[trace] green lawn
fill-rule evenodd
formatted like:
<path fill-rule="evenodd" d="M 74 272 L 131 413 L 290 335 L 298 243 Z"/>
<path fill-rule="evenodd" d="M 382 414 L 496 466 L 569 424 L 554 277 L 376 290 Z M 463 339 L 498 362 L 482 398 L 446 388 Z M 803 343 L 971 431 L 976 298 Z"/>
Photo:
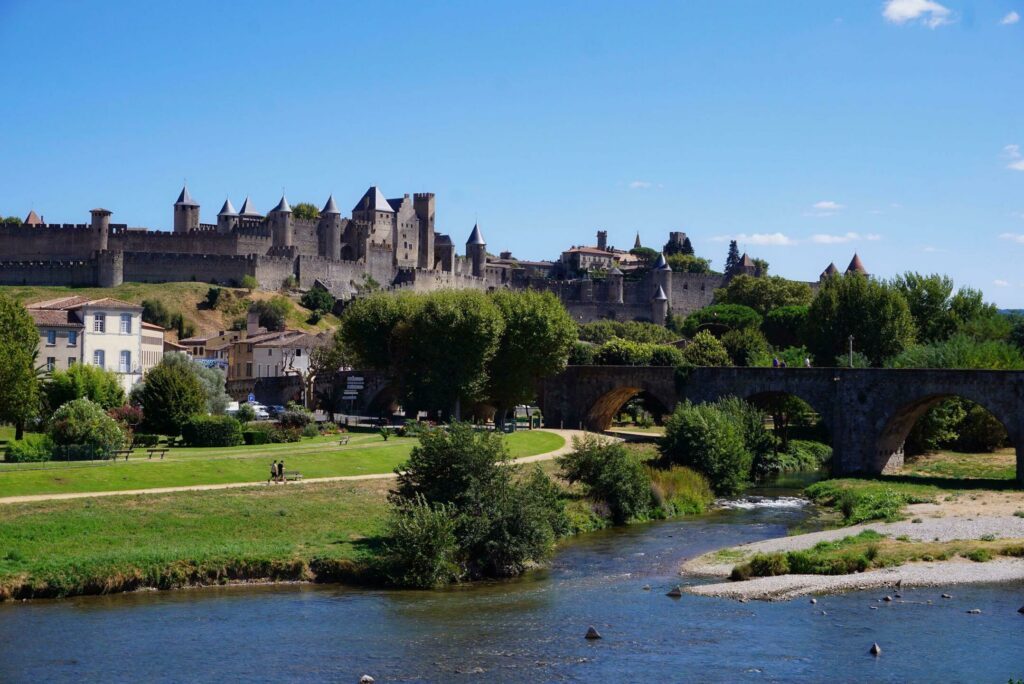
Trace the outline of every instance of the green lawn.
<path fill-rule="evenodd" d="M 1009 448 L 990 453 L 963 453 L 947 451 L 908 458 L 901 473 L 923 477 L 1005 480 L 1014 480 L 1016 472 L 1016 458 L 1014 449 Z"/>
<path fill-rule="evenodd" d="M 301 487 L 262 487 L 233 490 L 54 501 L 4 506 L 0 521 L 0 599 L 22 596 L 55 596 L 128 590 L 143 586 L 164 588 L 195 583 L 217 583 L 232 579 L 319 579 L 350 580 L 358 578 L 360 565 L 372 552 L 373 539 L 383 531 L 388 481 L 315 483 Z"/>
<path fill-rule="evenodd" d="M 341 476 L 390 472 L 406 459 L 416 440 L 393 437 L 385 443 L 378 435 L 352 434 L 348 445 L 340 447 L 337 437 L 306 439 L 298 443 L 207 449 L 174 448 L 163 461 L 146 459 L 145 450 L 139 450 L 126 462 L 27 464 L 0 465 L 0 496 L 123 490 L 225 483 L 252 482 L 268 479 L 270 461 L 284 459 L 287 471 L 299 471 L 306 478 Z M 545 453 L 560 448 L 564 443 L 563 438 L 552 433 L 523 431 L 505 437 L 513 458 Z"/>

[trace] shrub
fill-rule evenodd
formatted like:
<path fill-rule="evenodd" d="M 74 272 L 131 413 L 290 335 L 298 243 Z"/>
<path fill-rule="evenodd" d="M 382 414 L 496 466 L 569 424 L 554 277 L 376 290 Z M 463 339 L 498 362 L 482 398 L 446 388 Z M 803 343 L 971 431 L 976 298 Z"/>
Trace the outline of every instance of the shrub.
<path fill-rule="evenodd" d="M 107 458 L 112 452 L 123 447 L 125 440 L 124 434 L 116 421 L 106 414 L 100 406 L 84 398 L 70 401 L 63 405 L 54 412 L 47 429 L 48 434 L 64 457 L 71 459 L 84 457 L 85 453 L 91 453 L 95 457 Z"/>
<path fill-rule="evenodd" d="M 967 558 L 972 561 L 981 563 L 990 561 L 992 558 L 992 553 L 987 549 L 983 548 L 979 548 L 973 550 L 966 554 Z"/>
<path fill-rule="evenodd" d="M 312 311 L 322 314 L 330 313 L 334 307 L 335 301 L 333 296 L 326 290 L 319 287 L 314 287 L 303 294 L 300 301 L 302 306 Z"/>
<path fill-rule="evenodd" d="M 674 367 L 680 365 L 684 359 L 682 351 L 674 346 L 658 344 L 652 346 L 650 360 L 649 362 L 651 366 L 669 366 Z"/>
<path fill-rule="evenodd" d="M 135 447 L 155 447 L 159 442 L 159 435 L 144 433 L 134 433 L 132 444 Z"/>
<path fill-rule="evenodd" d="M 394 508 L 388 521 L 387 537 L 382 556 L 384 573 L 388 580 L 395 585 L 422 588 L 438 587 L 458 580 L 463 573 L 457 561 L 459 553 L 454 510 L 445 504 L 429 505 L 421 496 L 413 501 Z"/>
<path fill-rule="evenodd" d="M 257 445 L 270 443 L 271 434 L 269 430 L 261 429 L 251 429 L 243 432 L 243 437 L 245 445 Z"/>
<path fill-rule="evenodd" d="M 133 430 L 143 423 L 144 417 L 142 409 L 138 407 L 127 404 L 107 411 L 109 416 L 125 427 Z"/>
<path fill-rule="evenodd" d="M 690 337 L 694 337 L 700 331 L 706 329 L 719 334 L 729 330 L 760 327 L 763 318 L 755 310 L 748 306 L 737 304 L 716 304 L 696 311 L 686 318 L 683 325 L 683 332 Z"/>
<path fill-rule="evenodd" d="M 666 422 L 666 432 L 661 449 L 663 457 L 669 462 L 690 467 L 705 475 L 716 493 L 723 495 L 733 494 L 739 492 L 750 476 L 753 458 L 744 441 L 743 426 L 716 406 L 707 404 L 695 405 L 689 402 L 682 402 Z"/>
<path fill-rule="evenodd" d="M 268 440 L 272 443 L 292 443 L 301 441 L 302 435 L 301 429 L 297 428 L 278 428 L 270 431 Z"/>
<path fill-rule="evenodd" d="M 192 417 L 183 425 L 182 436 L 188 446 L 199 447 L 226 447 L 242 445 L 244 441 L 239 421 L 229 416 L 215 416 L 197 415 Z"/>
<path fill-rule="evenodd" d="M 743 367 L 756 365 L 758 360 L 768 354 L 768 344 L 763 334 L 757 328 L 744 328 L 728 331 L 721 336 L 720 340 L 734 365 Z"/>
<path fill-rule="evenodd" d="M 730 366 L 730 359 L 727 351 L 720 341 L 707 330 L 700 330 L 683 350 L 684 363 L 694 366 Z"/>
<path fill-rule="evenodd" d="M 652 323 L 633 321 L 622 321 L 601 320 L 579 326 L 579 340 L 600 344 L 607 342 L 614 338 L 641 343 L 666 343 L 674 341 L 679 336 L 662 326 Z"/>
<path fill-rule="evenodd" d="M 652 346 L 645 343 L 635 342 L 618 338 L 613 338 L 596 349 L 594 356 L 594 363 L 601 365 L 620 365 L 639 366 L 650 365 L 652 352 Z"/>
<path fill-rule="evenodd" d="M 146 374 L 142 388 L 132 394 L 142 407 L 145 418 L 144 424 L 148 430 L 161 434 L 173 436 L 180 434 L 183 427 L 191 416 L 205 412 L 207 399 L 201 383 L 194 373 L 186 366 L 166 364 L 162 362 L 153 368 Z"/>
<path fill-rule="evenodd" d="M 313 420 L 312 414 L 301 408 L 293 405 L 278 415 L 277 421 L 282 428 L 296 428 L 300 430 L 310 424 Z"/>
<path fill-rule="evenodd" d="M 241 279 L 240 284 L 241 287 L 251 292 L 259 287 L 258 282 L 254 276 L 250 275 L 246 275 Z"/>
<path fill-rule="evenodd" d="M 26 434 L 22 440 L 12 440 L 7 445 L 5 460 L 9 463 L 38 462 L 51 460 L 56 446 L 51 438 L 45 434 Z"/>
<path fill-rule="evenodd" d="M 583 485 L 588 496 L 608 505 L 613 523 L 622 524 L 633 519 L 644 519 L 650 515 L 652 500 L 650 482 L 643 466 L 622 443 L 609 441 L 596 436 L 588 435 L 573 440 L 573 451 L 558 459 L 563 477 L 571 483 L 579 482 Z"/>
<path fill-rule="evenodd" d="M 76 364 L 65 370 L 56 370 L 52 372 L 50 380 L 45 386 L 46 401 L 52 410 L 74 399 L 86 398 L 106 409 L 113 409 L 124 405 L 126 401 L 125 393 L 121 386 L 118 376 L 113 372 L 91 364 Z"/>
<path fill-rule="evenodd" d="M 291 306 L 288 299 L 278 296 L 268 300 L 263 300 L 255 302 L 252 306 L 252 310 L 258 314 L 259 320 L 259 325 L 265 327 L 270 331 L 279 331 L 284 330 L 287 322 L 287 316 L 291 309 Z"/>
<path fill-rule="evenodd" d="M 316 423 L 308 423 L 305 427 L 301 429 L 301 435 L 307 438 L 318 437 L 320 434 L 320 429 Z"/>
<path fill-rule="evenodd" d="M 595 355 L 597 346 L 592 343 L 581 341 L 577 341 L 570 350 L 568 362 L 569 365 L 590 365 L 594 364 Z"/>
<path fill-rule="evenodd" d="M 241 422 L 244 423 L 255 421 L 257 417 L 255 409 L 253 406 L 247 403 L 242 403 L 239 407 L 235 417 Z"/>
<path fill-rule="evenodd" d="M 704 513 L 713 499 L 713 492 L 707 478 L 692 469 L 680 466 L 673 466 L 667 469 L 650 467 L 646 468 L 654 501 L 665 516 L 673 516 Z"/>
<path fill-rule="evenodd" d="M 752 576 L 773 576 L 789 574 L 790 570 L 789 562 L 786 555 L 782 553 L 772 553 L 768 554 L 757 554 L 749 561 Z"/>

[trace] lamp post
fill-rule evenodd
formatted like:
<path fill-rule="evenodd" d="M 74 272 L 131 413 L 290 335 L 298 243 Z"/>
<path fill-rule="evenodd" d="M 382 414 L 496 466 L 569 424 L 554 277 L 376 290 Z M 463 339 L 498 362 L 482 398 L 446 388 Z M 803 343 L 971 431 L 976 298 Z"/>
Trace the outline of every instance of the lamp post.
<path fill-rule="evenodd" d="M 848 339 L 849 343 L 849 366 L 851 369 L 854 367 L 853 352 L 853 348 L 854 336 L 851 334 Z"/>

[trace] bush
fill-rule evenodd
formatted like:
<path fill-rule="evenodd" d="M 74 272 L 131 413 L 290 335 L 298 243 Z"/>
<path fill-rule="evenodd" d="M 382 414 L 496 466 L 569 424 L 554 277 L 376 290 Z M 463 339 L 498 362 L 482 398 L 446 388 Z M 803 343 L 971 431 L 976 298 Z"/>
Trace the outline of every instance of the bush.
<path fill-rule="evenodd" d="M 123 405 L 108 411 L 108 415 L 124 427 L 133 430 L 143 423 L 144 417 L 142 409 L 138 407 L 129 405 Z"/>
<path fill-rule="evenodd" d="M 969 560 L 976 562 L 989 562 L 992 558 L 992 554 L 988 549 L 982 548 L 978 548 L 969 552 L 966 556 Z"/>
<path fill-rule="evenodd" d="M 644 519 L 650 516 L 652 505 L 650 481 L 642 465 L 622 443 L 609 441 L 596 436 L 588 436 L 573 439 L 573 451 L 558 459 L 563 477 L 571 483 L 579 482 L 583 485 L 588 496 L 606 504 L 609 508 L 613 523 L 622 524 L 634 519 Z"/>
<path fill-rule="evenodd" d="M 240 284 L 241 287 L 251 292 L 259 287 L 258 282 L 254 276 L 250 275 L 246 275 L 241 279 Z"/>
<path fill-rule="evenodd" d="M 300 301 L 302 306 L 314 312 L 322 314 L 330 313 L 334 307 L 335 301 L 334 297 L 326 290 L 319 287 L 314 287 L 303 294 Z"/>
<path fill-rule="evenodd" d="M 183 425 L 182 436 L 187 445 L 194 447 L 228 447 L 241 445 L 244 441 L 239 421 L 229 416 L 215 416 L 197 415 L 192 417 Z"/>
<path fill-rule="evenodd" d="M 318 437 L 320 434 L 320 430 L 318 425 L 314 423 L 310 423 L 300 430 L 303 437 L 309 438 Z"/>
<path fill-rule="evenodd" d="M 730 359 L 728 353 L 723 344 L 705 329 L 696 334 L 690 342 L 683 350 L 684 363 L 694 366 L 730 366 Z"/>
<path fill-rule="evenodd" d="M 7 445 L 5 460 L 9 463 L 38 462 L 51 460 L 56 447 L 52 439 L 47 434 L 26 434 L 22 440 L 12 440 Z"/>
<path fill-rule="evenodd" d="M 270 443 L 271 433 L 269 430 L 259 429 L 251 429 L 243 432 L 243 437 L 245 445 L 257 445 Z"/>
<path fill-rule="evenodd" d="M 758 359 L 767 355 L 769 349 L 767 341 L 762 333 L 757 328 L 745 328 L 737 330 L 729 330 L 721 336 L 720 340 L 734 365 L 743 367 L 756 365 Z"/>
<path fill-rule="evenodd" d="M 749 478 L 753 458 L 744 441 L 743 426 L 716 406 L 707 404 L 695 405 L 689 402 L 682 402 L 666 422 L 666 432 L 661 448 L 663 456 L 668 462 L 693 468 L 707 477 L 716 493 L 723 495 L 735 494 L 741 490 Z"/>
<path fill-rule="evenodd" d="M 257 417 L 255 409 L 253 406 L 247 403 L 240 404 L 240 405 L 235 417 L 242 423 L 247 423 L 256 420 Z"/>
<path fill-rule="evenodd" d="M 270 331 L 280 331 L 285 329 L 287 322 L 287 316 L 291 309 L 291 305 L 287 299 L 281 296 L 277 296 L 269 300 L 263 300 L 255 302 L 252 306 L 252 310 L 258 314 L 259 318 L 259 325 L 265 327 Z"/>
<path fill-rule="evenodd" d="M 737 304 L 716 304 L 696 311 L 686 318 L 683 325 L 683 332 L 689 337 L 693 337 L 701 330 L 708 329 L 714 333 L 721 334 L 728 330 L 736 330 L 746 328 L 759 328 L 763 319 L 755 310 L 748 306 Z"/>
<path fill-rule="evenodd" d="M 655 503 L 666 517 L 691 514 L 700 514 L 705 512 L 708 506 L 713 500 L 713 492 L 707 478 L 692 469 L 680 466 L 673 466 L 667 469 L 650 467 L 646 469 Z"/>
<path fill-rule="evenodd" d="M 270 431 L 269 438 L 271 443 L 293 443 L 301 441 L 302 435 L 301 429 L 297 428 L 278 428 Z"/>
<path fill-rule="evenodd" d="M 70 401 L 57 409 L 52 416 L 47 429 L 47 433 L 63 456 L 71 459 L 83 457 L 87 453 L 94 454 L 90 457 L 107 458 L 113 451 L 124 447 L 125 435 L 115 420 L 108 416 L 99 405 L 83 398 Z"/>
<path fill-rule="evenodd" d="M 74 399 L 86 398 L 106 409 L 112 409 L 123 406 L 126 402 L 126 397 L 117 375 L 113 372 L 91 364 L 76 364 L 65 370 L 53 370 L 50 381 L 44 385 L 47 404 L 53 410 Z"/>
<path fill-rule="evenodd" d="M 652 346 L 650 360 L 649 362 L 651 366 L 667 366 L 674 367 L 680 365 L 684 359 L 682 351 L 674 346 L 658 344 Z"/>
<path fill-rule="evenodd" d="M 761 328 L 769 343 L 779 348 L 801 346 L 806 338 L 806 325 L 809 306 L 805 305 L 792 305 L 777 308 L 770 311 L 766 315 Z"/>
<path fill-rule="evenodd" d="M 652 323 L 633 321 L 624 322 L 607 320 L 603 320 L 581 325 L 579 329 L 579 340 L 599 344 L 607 342 L 614 338 L 640 343 L 652 343 L 659 344 L 671 342 L 678 339 L 678 335 L 659 325 Z"/>
<path fill-rule="evenodd" d="M 590 365 L 594 364 L 595 355 L 597 346 L 592 343 L 581 341 L 576 341 L 570 350 L 568 362 L 569 365 Z"/>
<path fill-rule="evenodd" d="M 277 421 L 282 428 L 295 428 L 300 430 L 310 424 L 313 420 L 312 414 L 302 408 L 291 406 L 286 410 L 278 414 Z"/>
<path fill-rule="evenodd" d="M 144 433 L 135 433 L 132 442 L 133 447 L 140 447 L 144 448 L 157 446 L 159 442 L 160 437 L 159 435 Z"/>
<path fill-rule="evenodd" d="M 421 496 L 412 502 L 393 508 L 388 524 L 387 537 L 382 556 L 382 562 L 385 576 L 393 585 L 426 588 L 439 587 L 458 580 L 463 573 L 457 561 L 459 553 L 454 510 L 445 504 L 429 505 Z"/>

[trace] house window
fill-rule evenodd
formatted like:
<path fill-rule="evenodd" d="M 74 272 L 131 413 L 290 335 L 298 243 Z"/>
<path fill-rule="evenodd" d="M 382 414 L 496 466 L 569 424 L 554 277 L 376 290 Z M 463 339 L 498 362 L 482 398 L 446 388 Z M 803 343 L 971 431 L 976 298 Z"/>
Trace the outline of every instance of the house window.
<path fill-rule="evenodd" d="M 252 363 L 246 363 L 246 377 L 252 377 L 252 373 L 253 367 Z"/>
<path fill-rule="evenodd" d="M 296 357 L 300 357 L 302 356 L 302 352 L 301 348 L 297 348 L 295 351 L 295 355 Z"/>
<path fill-rule="evenodd" d="M 68 342 L 68 346 L 76 346 L 77 344 L 78 332 L 73 330 L 68 332 L 68 336 L 67 338 Z"/>
<path fill-rule="evenodd" d="M 104 350 L 95 350 L 93 356 L 93 364 L 101 368 L 105 367 L 105 354 Z"/>
<path fill-rule="evenodd" d="M 268 354 L 268 357 L 272 356 L 273 354 L 272 348 L 267 350 Z"/>
<path fill-rule="evenodd" d="M 126 350 L 120 352 L 119 365 L 119 372 L 124 373 L 131 373 L 131 352 Z"/>
<path fill-rule="evenodd" d="M 52 372 L 55 368 L 55 357 L 47 357 L 46 362 L 46 370 Z"/>
<path fill-rule="evenodd" d="M 56 343 L 56 331 L 52 330 L 48 330 L 46 334 L 47 339 L 46 346 L 54 346 Z"/>
<path fill-rule="evenodd" d="M 105 333 L 105 318 L 106 318 L 104 313 L 95 313 L 94 316 L 94 332 L 101 333 Z"/>
<path fill-rule="evenodd" d="M 120 314 L 120 334 L 132 334 L 132 318 L 131 314 Z"/>
<path fill-rule="evenodd" d="M 76 357 L 68 357 L 68 361 L 67 364 L 68 368 L 76 364 Z"/>

